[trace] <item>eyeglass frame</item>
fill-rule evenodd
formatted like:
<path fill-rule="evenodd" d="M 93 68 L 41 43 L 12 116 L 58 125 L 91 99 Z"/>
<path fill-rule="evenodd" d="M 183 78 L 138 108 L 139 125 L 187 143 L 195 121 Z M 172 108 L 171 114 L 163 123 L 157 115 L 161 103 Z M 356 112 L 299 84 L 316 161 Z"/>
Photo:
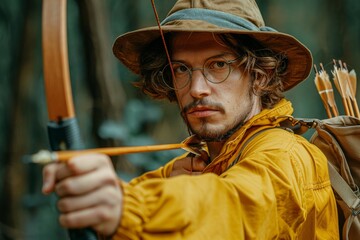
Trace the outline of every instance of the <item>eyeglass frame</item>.
<path fill-rule="evenodd" d="M 182 62 L 175 61 L 167 64 L 163 67 L 162 71 L 158 71 L 164 84 L 171 89 L 176 91 L 184 88 L 189 85 L 189 84 L 192 80 L 193 71 L 200 70 L 206 80 L 214 84 L 219 84 L 227 80 L 234 68 L 231 67 L 232 64 L 239 60 L 242 56 L 239 56 L 232 60 L 228 60 L 223 56 L 214 56 L 209 58 L 204 62 L 203 67 L 201 67 L 191 68 L 184 63 Z M 179 64 L 185 67 L 186 67 L 189 77 L 186 83 L 182 87 L 178 88 L 174 88 L 174 87 L 169 85 L 165 79 L 164 76 L 164 69 L 175 63 L 175 64 Z M 222 58 L 226 61 L 223 62 L 228 65 L 229 69 L 229 73 L 228 74 L 223 80 L 217 82 L 207 79 L 209 78 L 205 75 L 204 70 L 207 69 L 205 66 L 208 61 L 212 59 L 213 58 Z M 171 72 L 172 71 L 172 67 L 170 67 Z"/>

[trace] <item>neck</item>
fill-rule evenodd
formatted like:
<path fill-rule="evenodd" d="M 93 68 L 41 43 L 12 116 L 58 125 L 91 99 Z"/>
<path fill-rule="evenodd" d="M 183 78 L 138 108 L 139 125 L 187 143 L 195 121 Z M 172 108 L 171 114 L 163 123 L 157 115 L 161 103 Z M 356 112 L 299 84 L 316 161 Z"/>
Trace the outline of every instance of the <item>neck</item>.
<path fill-rule="evenodd" d="M 223 141 L 219 142 L 207 142 L 208 149 L 210 157 L 211 160 L 218 156 L 225 142 L 226 141 Z"/>
<path fill-rule="evenodd" d="M 207 144 L 210 157 L 211 161 L 212 160 L 220 154 L 220 152 L 224 145 L 227 139 L 235 132 L 246 122 L 254 116 L 261 112 L 261 109 L 260 98 L 256 97 L 255 99 L 254 97 L 254 102 L 253 106 L 247 115 L 247 117 L 239 124 L 228 132 L 226 135 L 227 137 L 222 139 L 219 141 L 208 141 Z"/>

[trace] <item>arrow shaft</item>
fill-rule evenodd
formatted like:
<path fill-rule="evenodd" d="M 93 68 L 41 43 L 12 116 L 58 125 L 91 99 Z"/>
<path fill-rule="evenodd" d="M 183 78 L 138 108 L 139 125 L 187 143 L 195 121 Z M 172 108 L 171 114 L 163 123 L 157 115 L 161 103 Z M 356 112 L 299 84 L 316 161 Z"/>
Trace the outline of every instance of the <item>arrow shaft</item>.
<path fill-rule="evenodd" d="M 66 161 L 75 156 L 87 154 L 98 153 L 105 154 L 109 156 L 113 156 L 125 154 L 140 153 L 158 151 L 170 150 L 183 148 L 187 148 L 187 144 L 178 143 L 180 144 L 165 144 L 161 145 L 139 146 L 119 147 L 99 148 L 79 150 L 72 150 L 53 152 L 56 154 L 57 158 L 56 160 L 61 161 Z"/>

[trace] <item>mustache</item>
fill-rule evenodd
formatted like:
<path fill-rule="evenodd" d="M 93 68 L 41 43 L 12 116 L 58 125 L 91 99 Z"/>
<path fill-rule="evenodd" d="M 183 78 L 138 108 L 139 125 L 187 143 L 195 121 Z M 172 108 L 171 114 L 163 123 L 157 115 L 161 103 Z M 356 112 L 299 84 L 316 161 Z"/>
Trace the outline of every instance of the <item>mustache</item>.
<path fill-rule="evenodd" d="M 181 115 L 183 116 L 187 115 L 186 114 L 189 110 L 198 106 L 204 106 L 224 112 L 224 109 L 222 104 L 221 103 L 217 103 L 207 100 L 203 99 L 199 99 L 192 102 L 183 107 L 182 112 L 181 110 Z"/>

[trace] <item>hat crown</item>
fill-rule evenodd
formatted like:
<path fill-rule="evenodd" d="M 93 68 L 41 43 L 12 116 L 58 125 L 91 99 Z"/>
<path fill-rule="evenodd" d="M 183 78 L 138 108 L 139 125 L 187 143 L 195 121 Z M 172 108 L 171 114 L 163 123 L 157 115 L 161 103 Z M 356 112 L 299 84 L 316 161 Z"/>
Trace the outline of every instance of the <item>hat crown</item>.
<path fill-rule="evenodd" d="M 178 11 L 186 9 L 195 8 L 205 9 L 223 12 L 225 13 L 234 15 L 245 19 L 253 23 L 259 28 L 265 26 L 265 24 L 257 4 L 255 0 L 178 0 L 174 6 L 167 15 L 169 16 Z"/>

